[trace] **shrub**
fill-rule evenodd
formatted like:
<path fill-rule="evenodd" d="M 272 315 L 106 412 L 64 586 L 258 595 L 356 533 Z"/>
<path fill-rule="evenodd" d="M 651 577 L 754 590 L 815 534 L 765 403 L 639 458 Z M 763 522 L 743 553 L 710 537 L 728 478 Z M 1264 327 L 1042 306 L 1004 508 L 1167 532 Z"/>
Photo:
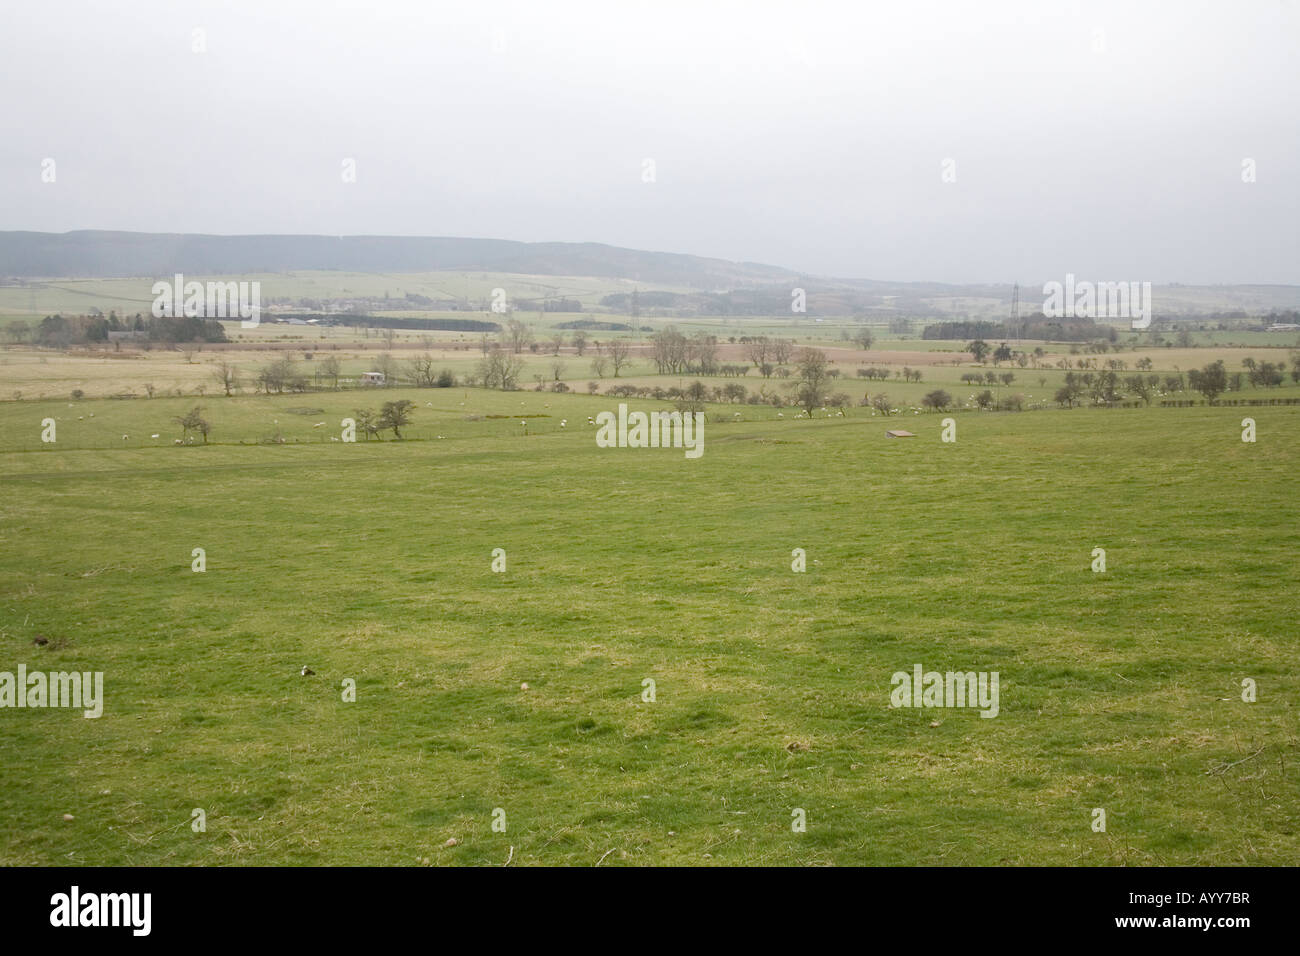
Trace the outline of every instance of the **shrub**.
<path fill-rule="evenodd" d="M 952 398 L 950 394 L 942 389 L 937 389 L 925 395 L 922 401 L 923 405 L 934 410 L 941 410 L 948 407 L 952 404 Z"/>

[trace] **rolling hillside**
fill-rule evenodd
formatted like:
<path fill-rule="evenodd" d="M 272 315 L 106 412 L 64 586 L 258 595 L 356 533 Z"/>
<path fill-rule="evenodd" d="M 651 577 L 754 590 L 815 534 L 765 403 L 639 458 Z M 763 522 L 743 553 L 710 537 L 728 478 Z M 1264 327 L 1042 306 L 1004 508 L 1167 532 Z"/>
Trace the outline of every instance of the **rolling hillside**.
<path fill-rule="evenodd" d="M 231 236 L 91 231 L 63 233 L 0 232 L 0 275 L 15 277 L 75 276 L 91 278 L 165 275 L 176 272 L 206 274 L 276 273 L 297 270 L 327 270 L 406 273 L 457 270 L 486 271 L 522 274 L 614 277 L 701 289 L 719 289 L 782 281 L 797 275 L 793 271 L 771 266 L 678 254 L 632 250 L 595 243 L 529 243 L 505 240 L 437 237 L 259 235 Z"/>

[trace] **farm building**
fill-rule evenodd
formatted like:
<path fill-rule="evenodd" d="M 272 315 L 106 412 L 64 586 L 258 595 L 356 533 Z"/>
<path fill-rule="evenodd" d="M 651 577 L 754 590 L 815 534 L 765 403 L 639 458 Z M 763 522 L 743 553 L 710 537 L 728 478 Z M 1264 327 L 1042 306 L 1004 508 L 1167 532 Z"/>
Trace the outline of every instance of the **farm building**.
<path fill-rule="evenodd" d="M 378 371 L 370 371 L 362 374 L 361 381 L 363 385 L 385 385 L 385 373 Z"/>

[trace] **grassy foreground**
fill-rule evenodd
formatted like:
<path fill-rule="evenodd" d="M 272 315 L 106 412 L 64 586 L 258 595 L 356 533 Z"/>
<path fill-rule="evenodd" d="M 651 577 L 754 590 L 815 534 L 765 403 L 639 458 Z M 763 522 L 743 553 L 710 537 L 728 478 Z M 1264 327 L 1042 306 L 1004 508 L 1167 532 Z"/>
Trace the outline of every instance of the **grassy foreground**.
<path fill-rule="evenodd" d="M 104 671 L 106 705 L 97 721 L 70 710 L 0 710 L 0 863 L 13 864 L 931 864 L 1298 864 L 1300 857 L 1297 649 L 1300 407 L 1269 407 L 958 414 L 958 442 L 940 443 L 940 415 L 906 416 L 915 440 L 888 440 L 878 417 L 709 423 L 703 458 L 688 462 L 679 450 L 598 449 L 585 419 L 613 399 L 452 390 L 421 393 L 410 442 L 330 443 L 355 398 L 331 396 L 207 400 L 217 445 L 139 447 L 165 402 L 4 403 L 0 417 L 0 669 Z M 1000 711 L 889 708 L 892 673 L 924 668 L 1000 672 Z M 60 443 L 41 447 L 39 419 L 59 418 Z M 275 428 L 292 420 L 288 444 L 255 444 Z M 1258 421 L 1258 443 L 1240 441 L 1243 416 Z M 807 573 L 791 572 L 791 549 L 807 549 Z M 1258 702 L 1241 701 L 1242 678 L 1258 682 Z M 206 549 L 207 572 L 191 572 L 191 550 Z M 507 572 L 491 572 L 492 549 L 506 549 Z M 1095 547 L 1107 549 L 1107 572 L 1090 571 Z M 1093 808 L 1106 809 L 1107 832 L 1092 831 Z M 807 832 L 791 832 L 794 808 L 806 811 Z M 356 702 L 342 700 L 342 680 L 356 680 Z M 206 811 L 206 832 L 191 829 L 194 808 Z"/>

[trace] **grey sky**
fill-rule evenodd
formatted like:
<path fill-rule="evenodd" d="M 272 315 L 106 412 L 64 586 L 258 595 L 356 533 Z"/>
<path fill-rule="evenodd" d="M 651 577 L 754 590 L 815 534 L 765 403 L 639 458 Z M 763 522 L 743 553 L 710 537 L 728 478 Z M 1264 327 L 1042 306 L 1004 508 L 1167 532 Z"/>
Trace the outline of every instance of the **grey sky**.
<path fill-rule="evenodd" d="M 1221 2 L 742 3 L 738 2 L 321 2 L 138 0 L 120 3 L 8 2 L 0 13 L 0 228 L 54 231 L 88 228 L 176 232 L 443 235 L 582 241 L 767 262 L 824 274 L 885 279 L 1035 283 L 1065 275 L 1111 280 L 1300 283 L 1300 7 L 1292 0 Z M 356 183 L 342 182 L 341 165 L 355 157 Z M 55 159 L 56 182 L 40 180 L 45 158 Z M 195 28 L 206 31 L 206 53 L 192 52 Z M 1241 181 L 1246 158 L 1256 161 L 1256 183 Z M 942 181 L 942 162 L 955 159 L 956 182 Z M 642 182 L 645 159 L 655 163 L 655 182 Z"/>

